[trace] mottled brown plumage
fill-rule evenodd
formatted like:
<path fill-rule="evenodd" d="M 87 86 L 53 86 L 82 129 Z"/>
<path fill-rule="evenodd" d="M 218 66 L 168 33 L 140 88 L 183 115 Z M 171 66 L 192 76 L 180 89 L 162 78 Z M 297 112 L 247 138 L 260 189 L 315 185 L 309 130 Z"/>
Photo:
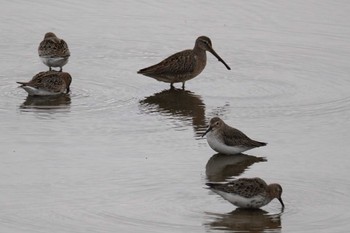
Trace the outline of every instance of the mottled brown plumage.
<path fill-rule="evenodd" d="M 265 181 L 260 178 L 241 178 L 236 180 L 235 180 L 224 185 L 220 184 L 211 184 L 211 187 L 215 188 L 217 190 L 222 191 L 228 193 L 234 193 L 239 195 L 243 197 L 250 198 L 260 194 L 261 193 L 266 191 L 267 187 L 267 185 Z"/>
<path fill-rule="evenodd" d="M 72 79 L 69 73 L 64 72 L 52 71 L 46 71 L 44 72 L 40 72 L 33 77 L 29 82 L 16 82 L 22 85 L 19 87 L 21 87 L 27 91 L 29 95 L 52 95 L 64 93 L 68 93 L 70 90 L 70 86 Z"/>
<path fill-rule="evenodd" d="M 60 71 L 62 71 L 62 67 L 67 63 L 70 56 L 70 52 L 67 44 L 64 40 L 57 37 L 54 33 L 50 32 L 47 32 L 43 40 L 40 44 L 38 50 L 39 57 L 40 57 L 44 64 L 48 66 L 50 71 L 52 67 L 60 67 Z"/>
<path fill-rule="evenodd" d="M 280 202 L 283 208 L 284 204 L 281 197 L 282 193 L 282 189 L 281 185 L 275 183 L 267 185 L 265 181 L 260 178 L 242 178 L 226 183 L 207 183 L 211 190 L 217 193 L 230 202 L 235 205 L 244 208 L 259 208 L 267 204 L 276 197 Z"/>
<path fill-rule="evenodd" d="M 214 50 L 212 47 L 211 41 L 207 36 L 202 36 L 197 38 L 195 45 L 193 49 L 186 50 L 176 53 L 165 59 L 159 63 L 149 67 L 139 70 L 138 73 L 146 76 L 151 77 L 159 81 L 170 83 L 172 88 L 174 83 L 181 82 L 183 83 L 183 87 L 184 89 L 185 82 L 195 77 L 202 72 L 206 65 L 206 51 L 210 52 L 230 70 L 230 68 L 218 54 Z"/>

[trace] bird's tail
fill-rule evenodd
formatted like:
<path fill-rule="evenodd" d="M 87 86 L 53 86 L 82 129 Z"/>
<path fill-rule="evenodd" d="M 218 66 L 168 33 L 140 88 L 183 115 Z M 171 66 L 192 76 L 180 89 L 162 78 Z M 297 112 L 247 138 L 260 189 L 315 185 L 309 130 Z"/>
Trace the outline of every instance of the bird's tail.
<path fill-rule="evenodd" d="M 253 146 L 256 147 L 266 146 L 267 144 L 268 143 L 256 141 L 253 141 Z"/>
<path fill-rule="evenodd" d="M 207 183 L 205 184 L 209 187 L 207 188 L 214 189 L 218 189 L 218 187 L 219 187 L 223 184 L 221 183 Z"/>
<path fill-rule="evenodd" d="M 16 83 L 23 85 L 26 85 L 27 83 L 28 82 L 23 82 L 17 81 Z"/>

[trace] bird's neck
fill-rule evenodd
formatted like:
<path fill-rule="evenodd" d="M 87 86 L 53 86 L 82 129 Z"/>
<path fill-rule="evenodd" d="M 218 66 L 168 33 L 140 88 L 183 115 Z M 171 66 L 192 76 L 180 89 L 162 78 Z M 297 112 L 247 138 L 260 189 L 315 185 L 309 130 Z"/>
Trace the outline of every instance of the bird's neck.
<path fill-rule="evenodd" d="M 206 54 L 206 51 L 202 49 L 198 46 L 195 45 L 193 49 L 193 52 L 197 55 L 202 55 L 203 57 L 203 54 Z"/>

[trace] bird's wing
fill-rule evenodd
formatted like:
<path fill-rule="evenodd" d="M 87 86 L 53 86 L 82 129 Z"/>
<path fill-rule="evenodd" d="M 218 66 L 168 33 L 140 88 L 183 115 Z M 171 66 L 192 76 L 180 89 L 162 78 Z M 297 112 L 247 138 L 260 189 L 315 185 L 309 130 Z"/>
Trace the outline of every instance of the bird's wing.
<path fill-rule="evenodd" d="M 70 51 L 69 51 L 67 43 L 64 40 L 56 38 L 48 38 L 50 39 L 46 39 L 41 42 L 38 49 L 39 55 L 39 56 L 58 57 L 66 57 L 70 56 Z"/>
<path fill-rule="evenodd" d="M 47 72 L 41 72 L 36 75 L 35 75 L 31 81 L 25 84 L 25 85 L 33 87 L 39 89 L 47 90 L 53 92 L 59 92 L 63 89 L 64 89 L 66 84 L 65 83 L 63 79 L 56 74 L 52 74 Z"/>
<path fill-rule="evenodd" d="M 150 74 L 155 74 L 162 75 L 160 74 L 174 75 L 179 74 L 179 75 L 192 72 L 194 71 L 196 63 L 196 60 L 191 50 L 185 50 L 174 54 L 157 64 L 140 70 L 138 73 L 145 74 L 145 75 Z"/>
<path fill-rule="evenodd" d="M 59 50 L 61 51 L 61 54 L 60 52 L 61 56 L 65 57 L 69 57 L 70 56 L 70 52 L 67 44 L 63 39 L 61 39 L 58 48 L 59 46 Z"/>
<path fill-rule="evenodd" d="M 259 194 L 265 190 L 267 186 L 266 182 L 259 178 L 242 178 L 230 182 L 221 186 L 220 189 L 225 192 L 230 193 L 232 193 L 248 198 L 255 196 Z M 218 189 L 220 188 L 215 188 Z"/>
<path fill-rule="evenodd" d="M 244 144 L 244 145 L 251 140 L 251 139 L 244 134 L 244 133 L 237 129 L 231 127 L 227 127 L 224 129 L 223 136 L 223 140 L 226 145 L 231 146 L 235 146 Z"/>

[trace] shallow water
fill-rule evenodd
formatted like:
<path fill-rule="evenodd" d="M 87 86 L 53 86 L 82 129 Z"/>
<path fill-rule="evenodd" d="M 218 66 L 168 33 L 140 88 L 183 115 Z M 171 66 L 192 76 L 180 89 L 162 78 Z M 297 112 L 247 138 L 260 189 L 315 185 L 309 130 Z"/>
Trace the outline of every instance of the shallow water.
<path fill-rule="evenodd" d="M 325 232 L 346 232 L 349 228 L 350 186 L 348 153 L 350 98 L 350 36 L 349 17 L 350 3 L 346 1 L 223 1 L 188 2 L 156 1 L 123 2 L 115 1 L 28 1 L 17 0 L 0 3 L 1 54 L 0 111 L 1 132 L 0 175 L 0 232 L 66 232 Z M 47 69 L 38 58 L 37 47 L 47 31 L 52 31 L 67 41 L 72 54 L 69 63 L 62 69 L 73 76 L 71 94 L 57 98 L 30 98 L 14 81 L 27 81 L 36 73 Z M 138 69 L 154 64 L 174 52 L 193 47 L 195 39 L 200 35 L 210 36 L 215 51 L 232 67 L 230 72 L 209 53 L 206 68 L 200 76 L 186 83 L 186 90 L 169 90 L 169 85 L 135 73 Z M 261 210 L 247 211 L 237 209 L 217 195 L 203 188 L 206 181 L 223 181 L 238 177 L 257 177 L 283 185 L 283 198 L 286 208 L 282 214 L 279 202 L 275 200 Z M 201 137 L 210 118 L 217 115 L 256 140 L 268 142 L 268 146 L 248 151 L 246 156 L 218 156 Z"/>

